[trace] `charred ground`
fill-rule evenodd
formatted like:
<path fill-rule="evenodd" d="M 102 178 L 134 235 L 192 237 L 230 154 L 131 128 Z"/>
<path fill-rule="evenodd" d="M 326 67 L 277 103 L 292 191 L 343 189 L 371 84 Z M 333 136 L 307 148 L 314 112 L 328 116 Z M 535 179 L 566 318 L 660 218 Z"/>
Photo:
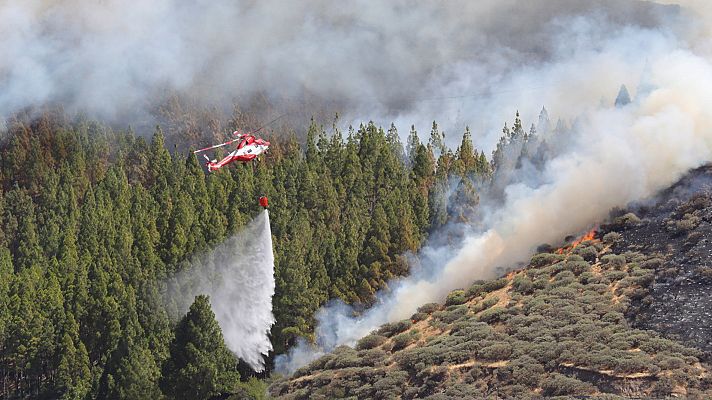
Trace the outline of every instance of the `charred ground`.
<path fill-rule="evenodd" d="M 274 382 L 269 390 L 273 396 L 287 398 L 480 398 L 534 398 L 543 396 L 644 397 L 682 396 L 689 398 L 708 398 L 712 393 L 710 373 L 711 297 L 712 225 L 709 212 L 712 205 L 712 167 L 707 166 L 691 172 L 653 200 L 613 212 L 609 221 L 598 229 L 593 239 L 563 248 L 562 254 L 550 252 L 537 253 L 526 267 L 493 281 L 475 282 L 472 286 L 451 292 L 444 304 L 425 304 L 409 319 L 383 326 L 358 342 L 354 348 L 343 346 L 296 372 L 290 379 Z"/>
<path fill-rule="evenodd" d="M 637 300 L 627 315 L 634 326 L 658 331 L 669 337 L 704 351 L 704 357 L 708 362 L 712 353 L 712 166 L 708 165 L 691 172 L 675 185 L 647 204 L 639 205 L 633 209 L 634 214 L 619 216 L 612 223 L 601 228 L 622 232 L 621 240 L 616 246 L 616 251 L 635 251 L 659 257 L 659 262 L 653 263 L 656 280 L 648 294 Z"/>

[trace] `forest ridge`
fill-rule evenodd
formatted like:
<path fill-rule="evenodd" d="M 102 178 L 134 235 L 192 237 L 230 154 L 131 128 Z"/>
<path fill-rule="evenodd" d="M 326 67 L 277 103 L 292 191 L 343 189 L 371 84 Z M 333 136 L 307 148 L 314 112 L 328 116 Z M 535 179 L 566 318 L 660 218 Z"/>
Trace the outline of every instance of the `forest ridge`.
<path fill-rule="evenodd" d="M 370 305 L 388 280 L 409 273 L 404 253 L 417 251 L 432 231 L 449 222 L 475 219 L 479 188 L 491 179 L 504 150 L 498 147 L 492 163 L 474 145 L 468 128 L 455 152 L 445 146 L 444 135 L 434 122 L 427 142 L 422 143 L 413 128 L 404 147 L 394 125 L 387 131 L 371 123 L 343 132 L 335 127 L 329 132 L 313 122 L 301 144 L 294 135 L 271 137 L 274 145 L 264 161 L 207 175 L 194 155 L 168 151 L 165 142 L 179 140 L 158 128 L 149 140 L 81 118 L 68 122 L 65 115 L 48 113 L 34 120 L 14 120 L 1 147 L 0 320 L 0 369 L 3 397 L 76 398 L 93 397 L 139 398 L 172 395 L 170 383 L 180 375 L 186 380 L 199 378 L 186 372 L 213 368 L 225 358 L 186 359 L 186 319 L 192 317 L 206 326 L 191 333 L 204 338 L 207 354 L 225 354 L 222 338 L 205 339 L 220 334 L 205 298 L 182 321 L 165 297 L 167 278 L 190 265 L 190 257 L 216 246 L 247 223 L 260 210 L 256 198 L 269 194 L 274 241 L 276 292 L 273 300 L 276 323 L 271 332 L 276 355 L 284 352 L 300 337 L 313 337 L 315 312 L 330 299 L 339 298 L 351 304 Z M 535 136 L 524 133 L 518 117 L 505 143 L 531 141 Z M 218 376 L 206 380 L 207 393 L 220 393 L 226 387 Z M 241 366 L 244 376 L 250 370 Z"/>

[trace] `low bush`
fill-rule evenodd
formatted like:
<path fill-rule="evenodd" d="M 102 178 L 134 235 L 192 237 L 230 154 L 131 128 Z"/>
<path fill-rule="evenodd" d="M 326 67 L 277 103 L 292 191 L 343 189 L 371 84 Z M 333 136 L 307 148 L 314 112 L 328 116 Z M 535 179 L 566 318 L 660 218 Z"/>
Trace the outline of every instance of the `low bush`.
<path fill-rule="evenodd" d="M 471 307 L 471 309 L 473 313 L 477 313 L 482 311 L 493 306 L 498 303 L 499 299 L 496 297 L 490 297 L 486 299 L 477 303 Z"/>
<path fill-rule="evenodd" d="M 428 303 L 421 306 L 417 309 L 417 312 L 422 313 L 430 314 L 440 309 L 440 304 L 436 303 Z"/>
<path fill-rule="evenodd" d="M 635 214 L 631 212 L 629 212 L 620 217 L 616 218 L 614 221 L 615 224 L 618 224 L 624 227 L 635 225 L 639 224 L 641 221 L 639 217 Z"/>
<path fill-rule="evenodd" d="M 410 320 L 414 323 L 421 321 L 422 321 L 428 318 L 429 314 L 424 313 L 420 312 L 415 312 L 410 318 Z"/>
<path fill-rule="evenodd" d="M 586 261 L 566 261 L 565 266 L 566 270 L 568 270 L 572 272 L 577 276 L 584 272 L 589 271 L 591 267 L 590 268 L 590 264 Z"/>
<path fill-rule="evenodd" d="M 611 254 L 607 254 L 602 257 L 601 260 L 602 263 L 610 268 L 617 270 L 622 270 L 626 263 L 626 259 L 624 256 Z"/>
<path fill-rule="evenodd" d="M 483 288 L 485 292 L 492 292 L 503 288 L 507 285 L 508 281 L 506 278 L 500 278 L 502 279 L 488 281 L 483 284 Z"/>
<path fill-rule="evenodd" d="M 433 313 L 433 318 L 448 324 L 452 323 L 465 316 L 469 309 L 467 306 L 463 305 L 455 306 L 451 308 Z"/>
<path fill-rule="evenodd" d="M 566 286 L 574 282 L 576 278 L 575 274 L 571 271 L 567 270 L 563 270 L 554 276 L 554 280 L 551 285 L 555 287 L 562 286 Z"/>
<path fill-rule="evenodd" d="M 618 281 L 628 276 L 627 275 L 626 273 L 622 271 L 607 271 L 604 275 L 605 277 L 611 281 Z"/>
<path fill-rule="evenodd" d="M 484 322 L 488 323 L 492 323 L 504 320 L 507 312 L 506 308 L 500 307 L 494 307 L 484 311 L 479 315 L 478 320 Z"/>
<path fill-rule="evenodd" d="M 513 279 L 512 284 L 513 291 L 524 294 L 529 294 L 533 293 L 534 289 L 534 284 L 530 279 L 523 275 L 518 275 Z"/>
<path fill-rule="evenodd" d="M 675 234 L 679 235 L 686 234 L 691 231 L 695 229 L 700 223 L 700 219 L 692 214 L 685 214 L 682 220 L 677 221 L 672 225 L 673 229 L 672 229 Z"/>
<path fill-rule="evenodd" d="M 392 351 L 398 351 L 406 347 L 410 344 L 414 342 L 419 338 L 419 334 L 415 332 L 406 332 L 398 335 L 392 338 L 393 344 Z"/>
<path fill-rule="evenodd" d="M 376 334 L 372 334 L 367 336 L 366 336 L 359 340 L 356 345 L 356 349 L 359 350 L 373 349 L 374 348 L 380 346 L 387 341 L 387 337 L 382 335 Z"/>
<path fill-rule="evenodd" d="M 619 233 L 614 231 L 608 233 L 604 235 L 602 239 L 603 243 L 607 244 L 608 245 L 613 245 L 617 243 L 622 239 L 622 235 Z"/>
<path fill-rule="evenodd" d="M 459 305 L 465 303 L 467 300 L 467 298 L 464 290 L 454 290 L 448 294 L 445 304 L 446 306 Z"/>
<path fill-rule="evenodd" d="M 530 261 L 531 266 L 536 267 L 541 267 L 553 264 L 563 260 L 564 256 L 560 254 L 546 253 L 540 253 L 533 256 Z"/>
<path fill-rule="evenodd" d="M 365 367 L 375 367 L 384 365 L 387 359 L 386 356 L 387 353 L 383 350 L 378 348 L 371 348 L 373 349 L 365 350 L 358 353 L 361 358 L 360 366 Z"/>
<path fill-rule="evenodd" d="M 646 269 L 655 270 L 656 270 L 662 267 L 663 263 L 664 263 L 662 259 L 656 257 L 647 260 L 642 263 L 642 268 Z"/>
<path fill-rule="evenodd" d="M 397 322 L 384 324 L 378 329 L 376 333 L 383 336 L 390 337 L 394 335 L 402 332 L 408 329 L 412 326 L 412 322 L 408 319 L 402 320 Z"/>
<path fill-rule="evenodd" d="M 484 360 L 492 361 L 505 360 L 509 358 L 512 353 L 512 347 L 509 343 L 504 342 L 500 343 L 496 343 L 482 348 L 477 352 L 477 357 Z"/>
<path fill-rule="evenodd" d="M 584 245 L 577 247 L 575 250 L 575 254 L 576 254 L 582 257 L 585 261 L 590 262 L 595 262 L 596 259 L 598 254 L 597 249 L 592 246 L 582 246 Z"/>
<path fill-rule="evenodd" d="M 543 391 L 543 395 L 548 396 L 557 396 L 584 395 L 592 393 L 594 391 L 594 387 L 590 384 L 581 381 L 575 378 L 556 373 L 553 373 L 544 379 L 541 385 Z"/>

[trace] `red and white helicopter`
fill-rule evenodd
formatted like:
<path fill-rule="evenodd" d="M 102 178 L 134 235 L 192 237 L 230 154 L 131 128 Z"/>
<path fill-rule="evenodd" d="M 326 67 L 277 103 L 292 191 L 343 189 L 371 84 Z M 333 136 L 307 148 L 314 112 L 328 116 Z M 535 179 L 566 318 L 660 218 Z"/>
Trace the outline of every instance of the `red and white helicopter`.
<path fill-rule="evenodd" d="M 264 139 L 255 137 L 252 133 L 244 133 L 236 131 L 232 133 L 235 138 L 226 142 L 194 151 L 195 154 L 225 146 L 237 142 L 236 149 L 219 161 L 215 159 L 212 160 L 205 155 L 206 162 L 206 166 L 210 172 L 217 170 L 224 166 L 236 161 L 241 162 L 255 161 L 256 157 L 264 153 L 269 149 L 270 143 Z"/>

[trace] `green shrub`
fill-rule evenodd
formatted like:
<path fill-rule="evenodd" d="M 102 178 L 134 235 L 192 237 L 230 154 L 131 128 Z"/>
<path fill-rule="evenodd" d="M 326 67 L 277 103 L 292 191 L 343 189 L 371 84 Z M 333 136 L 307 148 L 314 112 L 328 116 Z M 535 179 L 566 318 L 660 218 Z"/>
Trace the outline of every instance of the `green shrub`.
<path fill-rule="evenodd" d="M 379 348 L 371 348 L 373 349 L 364 350 L 359 352 L 359 356 L 361 357 L 361 361 L 360 366 L 365 367 L 375 367 L 384 365 L 387 360 L 387 353 L 383 350 Z"/>
<path fill-rule="evenodd" d="M 564 264 L 564 262 L 560 262 L 555 264 L 554 264 L 547 267 L 543 268 L 543 270 L 549 277 L 553 276 L 557 274 L 565 269 Z"/>
<path fill-rule="evenodd" d="M 466 315 L 469 309 L 466 305 L 458 305 L 451 308 L 433 313 L 433 318 L 448 324 L 452 323 L 457 320 L 460 319 Z"/>
<path fill-rule="evenodd" d="M 640 253 L 632 251 L 628 251 L 623 254 L 625 258 L 627 263 L 635 263 L 645 261 L 646 257 Z"/>
<path fill-rule="evenodd" d="M 581 256 L 577 254 L 571 254 L 566 257 L 566 261 L 584 261 L 584 258 Z"/>
<path fill-rule="evenodd" d="M 416 312 L 430 314 L 440 309 L 440 304 L 436 303 L 426 303 L 418 308 Z"/>
<path fill-rule="evenodd" d="M 652 270 L 656 270 L 662 267 L 663 263 L 663 260 L 659 258 L 655 257 L 647 260 L 642 263 L 642 268 Z"/>
<path fill-rule="evenodd" d="M 495 343 L 485 347 L 481 348 L 477 353 L 477 357 L 486 360 L 492 361 L 505 360 L 509 358 L 512 353 L 512 346 L 508 343 L 502 342 L 500 343 Z"/>
<path fill-rule="evenodd" d="M 540 277 L 542 278 L 537 278 L 533 283 L 534 289 L 539 290 L 543 290 L 548 288 L 550 283 L 549 284 L 549 279 L 546 277 Z"/>
<path fill-rule="evenodd" d="M 488 281 L 483 284 L 483 288 L 485 292 L 492 292 L 503 288 L 507 285 L 508 281 L 506 278 L 500 278 L 502 279 Z"/>
<path fill-rule="evenodd" d="M 622 270 L 626 263 L 626 259 L 624 256 L 611 254 L 607 254 L 602 257 L 601 260 L 602 263 L 616 270 Z"/>
<path fill-rule="evenodd" d="M 597 283 L 601 281 L 600 277 L 589 271 L 588 271 L 581 273 L 579 276 L 579 281 L 583 284 Z"/>
<path fill-rule="evenodd" d="M 614 220 L 614 224 L 624 227 L 635 225 L 639 224 L 641 221 L 639 217 L 635 214 L 631 212 L 617 218 Z"/>
<path fill-rule="evenodd" d="M 598 253 L 596 249 L 594 247 L 590 246 L 586 246 L 580 245 L 582 246 L 577 247 L 574 252 L 578 255 L 582 257 L 585 261 L 589 262 L 593 262 L 596 260 Z"/>
<path fill-rule="evenodd" d="M 498 303 L 499 299 L 496 297 L 490 297 L 486 299 L 477 303 L 471 307 L 471 309 L 473 313 L 477 313 L 481 311 L 491 307 Z"/>
<path fill-rule="evenodd" d="M 356 345 L 356 349 L 359 350 L 371 349 L 377 347 L 381 345 L 387 341 L 387 337 L 382 335 L 376 334 L 372 334 L 367 336 L 366 336 L 359 340 Z"/>
<path fill-rule="evenodd" d="M 519 293 L 526 294 L 531 294 L 534 290 L 534 284 L 530 279 L 523 275 L 518 275 L 513 279 L 512 283 L 512 287 L 514 291 Z"/>
<path fill-rule="evenodd" d="M 530 261 L 531 266 L 536 267 L 541 267 L 553 264 L 563 260 L 564 256 L 560 254 L 546 253 L 540 253 L 533 256 Z"/>
<path fill-rule="evenodd" d="M 525 355 L 512 361 L 511 365 L 513 381 L 519 383 L 532 387 L 537 387 L 541 379 L 545 373 L 544 367 L 531 357 Z"/>
<path fill-rule="evenodd" d="M 572 271 L 567 270 L 563 270 L 554 276 L 554 280 L 551 285 L 555 287 L 562 286 L 566 286 L 574 282 L 576 277 Z"/>
<path fill-rule="evenodd" d="M 567 261 L 565 264 L 565 268 L 570 271 L 572 272 L 577 276 L 584 272 L 589 271 L 591 267 L 590 266 L 588 262 L 584 261 Z"/>
<path fill-rule="evenodd" d="M 390 337 L 394 335 L 402 332 L 408 329 L 412 326 L 412 322 L 408 319 L 402 320 L 397 322 L 384 324 L 378 329 L 376 333 L 383 336 Z"/>
<path fill-rule="evenodd" d="M 397 370 L 388 370 L 384 376 L 373 384 L 374 394 L 373 398 L 379 398 L 383 399 L 392 398 L 397 398 L 406 386 L 408 381 L 408 373 L 404 371 L 395 369 Z"/>
<path fill-rule="evenodd" d="M 698 226 L 700 222 L 699 218 L 691 214 L 685 214 L 682 220 L 676 221 L 673 226 L 673 230 L 676 234 L 680 235 L 685 234 L 693 230 Z"/>
<path fill-rule="evenodd" d="M 357 351 L 347 346 L 340 346 L 334 349 L 329 359 L 324 366 L 325 369 L 338 369 L 350 367 L 354 367 L 359 366 L 361 361 L 358 355 Z"/>
<path fill-rule="evenodd" d="M 418 339 L 420 335 L 415 332 L 405 332 L 407 333 L 402 333 L 392 338 L 393 344 L 392 351 L 398 351 L 406 347 L 410 344 L 414 342 Z"/>
<path fill-rule="evenodd" d="M 479 315 L 478 320 L 482 322 L 493 323 L 505 319 L 507 311 L 504 307 L 494 307 L 484 311 Z"/>
<path fill-rule="evenodd" d="M 422 321 L 428 318 L 429 314 L 424 313 L 420 312 L 415 312 L 410 318 L 410 320 L 414 323 L 421 321 Z"/>
<path fill-rule="evenodd" d="M 628 276 L 627 275 L 626 273 L 622 271 L 607 271 L 604 275 L 605 277 L 611 281 L 618 281 Z"/>
<path fill-rule="evenodd" d="M 556 373 L 552 373 L 545 379 L 544 379 L 541 385 L 544 396 L 554 396 L 581 395 L 590 394 L 595 389 L 592 385 L 571 377 Z"/>
<path fill-rule="evenodd" d="M 467 301 L 467 297 L 465 295 L 465 291 L 463 290 L 455 290 L 451 292 L 447 296 L 446 300 L 445 305 L 449 306 L 454 305 L 459 305 L 464 303 Z"/>
<path fill-rule="evenodd" d="M 682 358 L 673 356 L 665 356 L 656 363 L 661 369 L 668 370 L 683 368 L 685 366 L 685 362 Z"/>
<path fill-rule="evenodd" d="M 602 239 L 603 243 L 610 245 L 613 245 L 617 243 L 622 239 L 622 235 L 619 233 L 614 231 L 608 233 L 604 235 Z"/>

